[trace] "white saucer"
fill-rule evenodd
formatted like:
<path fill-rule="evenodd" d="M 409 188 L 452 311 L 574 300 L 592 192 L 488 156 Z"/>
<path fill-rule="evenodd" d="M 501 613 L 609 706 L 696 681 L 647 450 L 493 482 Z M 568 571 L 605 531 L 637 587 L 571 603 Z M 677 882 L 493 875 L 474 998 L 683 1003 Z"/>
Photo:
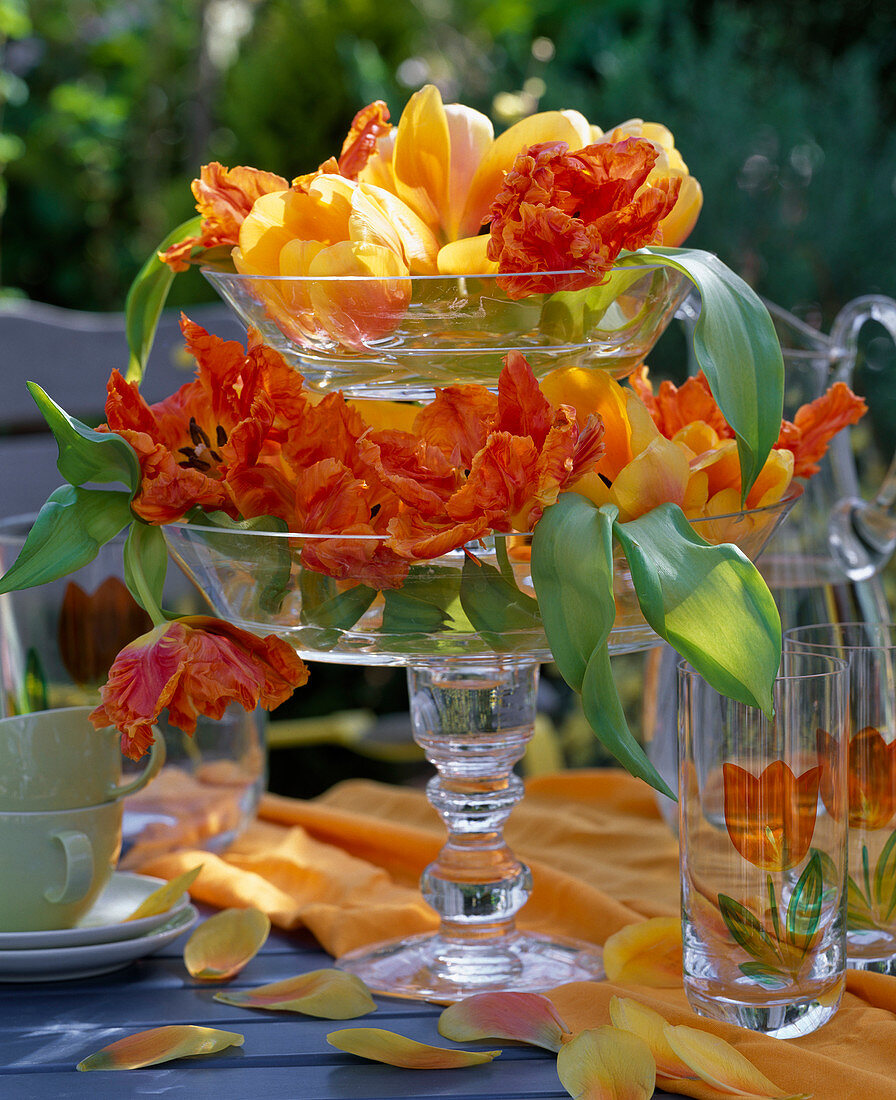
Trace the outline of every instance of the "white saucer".
<path fill-rule="evenodd" d="M 167 912 L 131 921 L 126 919 L 154 891 L 165 884 L 165 880 L 129 872 L 114 872 L 109 883 L 90 909 L 73 928 L 32 932 L 0 932 L 0 951 L 63 948 L 106 943 L 132 939 L 145 935 L 169 920 L 188 906 L 190 896 L 185 892 Z"/>
<path fill-rule="evenodd" d="M 120 941 L 69 947 L 0 951 L 0 982 L 49 982 L 94 976 L 116 970 L 131 962 L 156 952 L 193 927 L 198 918 L 198 911 L 191 905 L 187 905 L 172 915 L 162 924 L 144 935 Z"/>

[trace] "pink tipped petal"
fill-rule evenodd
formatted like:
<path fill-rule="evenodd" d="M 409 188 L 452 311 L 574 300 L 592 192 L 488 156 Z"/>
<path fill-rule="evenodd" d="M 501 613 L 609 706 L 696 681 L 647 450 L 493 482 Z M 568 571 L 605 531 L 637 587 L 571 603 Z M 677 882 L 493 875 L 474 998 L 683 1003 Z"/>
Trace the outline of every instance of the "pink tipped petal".
<path fill-rule="evenodd" d="M 200 864 L 153 891 L 124 921 L 130 921 L 166 913 L 175 903 L 190 887 L 202 869 Z"/>
<path fill-rule="evenodd" d="M 653 918 L 629 925 L 609 937 L 604 945 L 604 967 L 609 980 L 645 985 L 660 988 L 673 988 L 682 985 L 682 939 L 680 918 Z"/>
<path fill-rule="evenodd" d="M 570 1030 L 559 1016 L 550 1000 L 540 994 L 520 992 L 495 992 L 474 995 L 446 1008 L 439 1019 L 438 1030 L 445 1038 L 458 1042 L 467 1042 L 490 1038 L 497 1038 L 525 1042 L 553 1051 L 559 1051 Z"/>
<path fill-rule="evenodd" d="M 666 1020 L 657 1012 L 629 998 L 614 997 L 610 1001 L 609 1010 L 612 1023 L 615 1027 L 635 1034 L 647 1043 L 655 1060 L 657 1073 L 665 1077 L 680 1079 L 694 1079 L 696 1075 L 689 1065 L 676 1055 L 672 1049 L 665 1035 Z"/>
<path fill-rule="evenodd" d="M 647 1044 L 635 1034 L 609 1026 L 603 1026 L 581 1032 L 559 1050 L 557 1065 L 558 1075 L 563 1086 L 575 1100 L 648 1100 L 653 1096 L 656 1080 L 655 1062 Z"/>
<path fill-rule="evenodd" d="M 667 1024 L 665 1028 L 666 1038 L 674 1052 L 706 1083 L 730 1095 L 767 1100 L 807 1100 L 807 1094 L 791 1094 L 775 1085 L 767 1078 L 742 1054 L 723 1039 L 710 1033 L 682 1025 L 675 1026 Z"/>
<path fill-rule="evenodd" d="M 155 1028 L 130 1035 L 103 1048 L 80 1062 L 76 1067 L 78 1071 L 103 1070 L 123 1070 L 134 1069 L 182 1058 L 216 1053 L 231 1046 L 242 1046 L 245 1037 L 238 1033 L 193 1025 L 173 1025 Z"/>
<path fill-rule="evenodd" d="M 246 990 L 215 993 L 214 1000 L 240 1007 L 294 1012 L 326 1019 L 352 1019 L 375 1011 L 377 1007 L 366 986 L 357 976 L 335 969 L 320 969 L 296 977 Z"/>
<path fill-rule="evenodd" d="M 187 942 L 184 951 L 184 962 L 191 976 L 199 980 L 218 981 L 229 979 L 241 971 L 260 949 L 266 940 L 270 930 L 270 919 L 256 908 L 239 909 L 231 908 L 215 914 L 198 927 Z"/>
<path fill-rule="evenodd" d="M 333 1046 L 348 1053 L 374 1061 L 409 1069 L 451 1069 L 483 1064 L 492 1061 L 501 1051 L 476 1052 L 431 1046 L 382 1029 L 368 1028 L 352 1028 L 332 1032 L 327 1035 L 327 1041 Z"/>

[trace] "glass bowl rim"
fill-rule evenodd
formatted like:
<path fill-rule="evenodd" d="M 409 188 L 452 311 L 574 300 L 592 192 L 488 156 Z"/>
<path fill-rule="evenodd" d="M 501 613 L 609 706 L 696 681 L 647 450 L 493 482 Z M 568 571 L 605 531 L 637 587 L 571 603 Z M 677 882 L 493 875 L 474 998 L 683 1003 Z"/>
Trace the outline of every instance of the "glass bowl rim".
<path fill-rule="evenodd" d="M 796 653 L 819 653 L 823 655 L 830 655 L 836 652 L 896 651 L 896 619 L 875 623 L 857 620 L 807 624 L 785 629 L 783 633 L 783 644 L 786 649 L 789 641 L 800 648 L 789 650 Z M 811 632 L 828 630 L 832 632 L 838 628 L 853 629 L 859 632 L 881 633 L 881 641 L 854 642 L 816 641 L 808 637 Z"/>
<path fill-rule="evenodd" d="M 605 278 L 610 272 L 629 270 L 643 275 L 660 270 L 682 279 L 687 278 L 681 271 L 659 262 L 631 265 L 614 263 L 600 279 L 584 269 L 572 269 L 512 272 L 465 272 L 461 274 L 399 274 L 379 276 L 355 275 L 303 275 L 299 276 L 238 272 L 207 266 L 199 266 L 200 273 L 207 278 L 234 278 L 250 283 L 340 283 L 345 282 L 374 283 L 399 281 L 424 283 L 441 281 L 455 283 L 462 279 L 491 280 L 517 278 L 545 278 L 579 276 L 589 276 L 595 280 L 594 286 L 604 285 Z"/>
<path fill-rule="evenodd" d="M 179 520 L 159 525 L 164 530 L 170 528 L 180 531 L 194 531 L 218 535 L 247 535 L 253 537 L 266 537 L 292 539 L 317 540 L 336 539 L 340 541 L 369 542 L 386 542 L 392 537 L 388 534 L 345 534 L 338 532 L 317 532 L 271 531 L 233 527 L 220 527 Z M 799 499 L 803 491 L 802 486 L 796 486 L 794 490 L 776 502 L 745 510 L 709 516 L 696 517 L 687 521 L 692 524 L 719 522 L 767 514 L 793 504 Z M 491 531 L 482 538 L 530 538 L 534 532 L 501 532 Z M 437 558 L 409 559 L 421 563 L 437 560 Z M 462 546 L 446 553 L 463 551 Z"/>

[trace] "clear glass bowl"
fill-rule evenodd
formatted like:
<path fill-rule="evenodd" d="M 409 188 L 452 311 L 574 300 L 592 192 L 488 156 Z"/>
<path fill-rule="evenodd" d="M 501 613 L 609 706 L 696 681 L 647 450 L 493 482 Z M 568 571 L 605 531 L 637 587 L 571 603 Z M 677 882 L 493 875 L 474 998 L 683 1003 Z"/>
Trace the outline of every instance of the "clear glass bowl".
<path fill-rule="evenodd" d="M 397 666 L 501 654 L 547 662 L 553 659 L 541 623 L 530 572 L 528 535 L 495 536 L 484 546 L 475 543 L 432 560 L 413 563 L 405 575 L 406 563 L 398 562 L 383 591 L 324 575 L 308 565 L 323 558 L 331 561 L 371 553 L 387 541 L 382 537 L 260 532 L 178 523 L 163 528 L 170 553 L 203 594 L 216 614 L 250 631 L 284 636 L 305 659 L 335 663 Z M 747 512 L 691 521 L 697 532 L 711 542 L 733 542 L 754 560 L 799 494 L 795 494 L 776 504 Z M 617 550 L 615 564 L 616 625 L 610 639 L 611 653 L 638 652 L 660 641 L 643 619 L 624 557 Z"/>
<path fill-rule="evenodd" d="M 590 366 L 608 370 L 616 377 L 626 376 L 643 361 L 693 286 L 681 273 L 666 267 L 614 267 L 606 282 L 584 289 L 532 295 L 513 301 L 501 287 L 504 277 L 495 275 L 415 276 L 385 280 L 361 277 L 302 278 L 233 274 L 203 268 L 203 274 L 248 327 L 257 329 L 265 343 L 280 352 L 304 377 L 309 387 L 320 391 L 342 389 L 348 396 L 422 400 L 432 396 L 433 388 L 464 382 L 495 387 L 504 356 L 516 349 L 525 355 L 538 379 L 562 366 Z M 561 288 L 582 280 L 582 272 L 541 273 Z"/>

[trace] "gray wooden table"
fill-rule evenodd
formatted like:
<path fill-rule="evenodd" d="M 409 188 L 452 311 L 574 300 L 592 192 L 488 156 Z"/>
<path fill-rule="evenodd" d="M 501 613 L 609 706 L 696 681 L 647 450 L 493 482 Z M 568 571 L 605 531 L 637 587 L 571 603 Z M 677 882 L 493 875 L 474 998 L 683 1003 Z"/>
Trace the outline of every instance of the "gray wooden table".
<path fill-rule="evenodd" d="M 330 1047 L 325 1035 L 345 1026 L 371 1026 L 395 1031 L 423 1042 L 452 1046 L 436 1032 L 440 1007 L 399 999 L 378 998 L 378 1011 L 356 1021 L 334 1022 L 287 1013 L 245 1010 L 214 1001 L 213 994 L 220 987 L 192 980 L 182 962 L 183 938 L 152 956 L 104 976 L 62 982 L 0 985 L 0 1097 L 4 1100 L 60 1100 L 64 1098 L 161 1096 L 194 1100 L 427 1100 L 450 1097 L 465 1100 L 561 1100 L 569 1097 L 558 1081 L 554 1057 L 546 1051 L 500 1042 L 469 1044 L 470 1048 L 504 1050 L 500 1057 L 490 1064 L 457 1070 L 411 1071 L 368 1062 Z M 77 1072 L 77 1062 L 111 1042 L 137 1031 L 170 1024 L 200 1024 L 243 1033 L 245 1044 L 217 1054 L 124 1072 Z M 227 988 L 251 987 L 331 965 L 333 961 L 308 937 L 273 931 L 263 950 Z"/>

